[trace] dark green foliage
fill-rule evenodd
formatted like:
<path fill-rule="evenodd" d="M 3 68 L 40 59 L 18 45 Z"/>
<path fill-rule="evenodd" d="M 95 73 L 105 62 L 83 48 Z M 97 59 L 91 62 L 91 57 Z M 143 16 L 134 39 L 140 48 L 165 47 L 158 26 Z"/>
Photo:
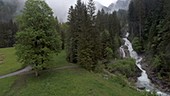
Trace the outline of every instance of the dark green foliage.
<path fill-rule="evenodd" d="M 65 23 L 64 23 L 60 25 L 60 32 L 61 36 L 62 46 L 61 45 L 62 49 L 65 49 L 66 41 L 66 34 L 68 31 L 68 25 Z"/>
<path fill-rule="evenodd" d="M 0 48 L 7 47 L 12 47 L 15 42 L 15 35 L 18 28 L 17 27 L 16 23 L 11 20 L 8 22 L 0 22 Z"/>
<path fill-rule="evenodd" d="M 127 10 L 125 10 L 119 9 L 117 13 L 117 16 L 120 22 L 121 27 L 124 27 L 127 23 L 128 25 L 128 21 L 127 17 L 128 19 L 128 14 Z"/>
<path fill-rule="evenodd" d="M 103 33 L 102 31 L 101 38 L 101 58 L 102 58 L 106 59 L 108 55 L 107 51 L 108 52 L 106 49 L 109 48 L 110 44 L 109 45 L 110 39 L 109 40 L 110 34 L 109 33 L 106 29 Z M 112 56 L 113 56 L 113 52 L 112 54 L 108 54 Z M 111 50 L 112 50 L 112 49 L 111 48 Z"/>
<path fill-rule="evenodd" d="M 136 70 L 135 60 L 131 59 L 125 59 L 121 60 L 115 60 L 113 64 L 109 64 L 108 67 L 109 71 L 113 73 L 119 73 L 127 77 L 131 77 L 135 75 L 135 73 L 134 73 Z"/>
<path fill-rule="evenodd" d="M 146 17 L 145 10 L 145 6 L 144 4 L 145 0 L 132 0 L 129 6 L 129 17 L 128 15 L 129 19 L 129 28 L 131 36 L 131 38 L 135 36 L 139 37 L 141 41 L 143 39 L 142 36 L 144 30 L 143 30 L 144 28 L 145 18 L 146 20 L 145 15 Z"/>
<path fill-rule="evenodd" d="M 132 37 L 135 39 L 137 37 L 140 39 L 136 40 L 135 40 L 137 44 L 137 45 L 141 45 L 142 43 L 142 49 L 143 47 L 147 55 L 147 60 L 149 60 L 150 65 L 150 70 L 156 73 L 155 74 L 155 75 L 162 78 L 162 81 L 164 78 L 164 81 L 169 82 L 170 80 L 170 55 L 169 56 L 170 52 L 169 50 L 170 48 L 170 27 L 169 29 L 170 21 L 170 1 L 168 0 L 132 0 L 132 1 L 129 7 L 129 25 L 131 37 Z M 139 48 L 135 48 L 138 52 L 138 49 L 141 49 L 141 47 L 138 46 L 138 47 Z M 134 47 L 136 46 L 135 44 Z"/>
<path fill-rule="evenodd" d="M 97 17 L 96 20 L 96 24 L 97 28 L 101 35 L 101 44 L 100 42 L 101 48 L 101 59 L 106 59 L 107 55 L 106 53 L 107 53 L 106 47 L 107 48 L 111 48 L 112 50 L 112 54 L 109 55 L 112 55 L 112 57 L 117 58 L 119 57 L 118 54 L 117 48 L 118 49 L 120 45 L 120 30 L 121 28 L 119 19 L 121 19 L 117 17 L 117 13 L 115 12 L 114 12 L 111 14 L 107 14 L 103 11 L 105 10 L 100 10 L 102 11 L 98 11 Z"/>
<path fill-rule="evenodd" d="M 58 19 L 57 18 L 56 16 L 56 29 L 58 33 L 59 31 L 59 34 L 61 38 L 60 37 L 61 41 L 61 49 L 64 50 L 65 49 L 66 41 L 66 33 L 67 33 L 69 28 L 67 23 L 59 23 Z"/>
<path fill-rule="evenodd" d="M 78 21 L 77 23 L 76 18 L 77 18 L 75 8 L 74 10 L 72 5 L 69 10 L 68 20 L 69 30 L 67 33 L 67 39 L 66 37 L 67 43 L 67 47 L 66 45 L 67 49 L 67 61 L 71 62 L 72 63 L 77 63 L 77 48 L 78 44 L 77 46 L 78 42 L 78 38 L 79 34 L 78 33 L 78 29 L 79 25 L 77 26 Z"/>
<path fill-rule="evenodd" d="M 18 17 L 17 21 L 19 25 L 19 31 L 17 32 L 16 39 L 17 40 L 16 42 L 17 56 L 19 57 L 19 61 L 23 63 L 25 65 L 32 65 L 34 70 L 35 70 L 37 76 L 37 71 L 41 70 L 47 66 L 48 65 L 47 63 L 50 59 L 49 57 L 51 53 L 58 53 L 60 48 L 60 41 L 58 35 L 56 31 L 56 22 L 54 16 L 53 18 L 53 13 L 52 11 L 45 2 L 46 1 L 28 0 L 25 5 L 25 7 L 22 14 Z"/>
<path fill-rule="evenodd" d="M 117 17 L 117 16 L 116 12 L 113 12 L 110 16 L 109 14 L 108 21 L 108 29 L 110 36 L 110 47 L 113 51 L 113 57 L 118 57 L 118 53 L 117 49 L 119 48 L 120 44 L 120 36 L 119 38 L 120 32 L 120 30 L 121 26 L 120 28 L 120 23 Z"/>
<path fill-rule="evenodd" d="M 95 17 L 96 18 L 94 14 L 95 14 L 95 8 L 93 0 L 89 0 L 89 2 L 87 8 L 88 9 L 84 8 L 84 17 L 81 28 L 82 28 L 82 32 L 80 34 L 79 44 L 78 55 L 78 63 L 84 67 L 89 70 L 95 70 L 96 67 L 98 62 L 99 56 L 98 58 L 99 54 L 100 50 L 99 52 L 98 50 L 100 46 L 99 45 L 100 40 L 99 37 L 100 39 L 99 35 L 100 36 L 98 31 L 96 31 L 95 21 Z"/>
<path fill-rule="evenodd" d="M 138 37 L 134 37 L 133 41 L 132 39 L 132 44 L 135 51 L 139 53 L 143 52 L 142 51 L 142 45 L 139 38 Z"/>
<path fill-rule="evenodd" d="M 95 13 L 95 9 L 94 2 L 91 0 L 89 2 L 87 6 L 85 4 L 81 3 L 81 0 L 78 0 L 76 5 L 75 8 L 71 7 L 69 12 L 68 23 L 69 27 L 69 31 L 67 35 L 67 55 L 68 53 L 67 59 L 69 62 L 76 63 L 80 64 L 80 65 L 89 70 L 95 70 L 95 68 L 98 62 L 100 51 L 99 45 L 100 43 L 100 35 L 98 31 L 96 29 L 95 22 L 96 16 L 94 15 Z"/>
<path fill-rule="evenodd" d="M 160 56 L 156 55 L 153 59 L 153 61 L 151 62 L 153 62 L 152 66 L 155 70 L 156 68 L 155 72 L 156 71 L 158 70 L 156 69 L 160 67 L 162 62 L 161 63 L 161 59 Z"/>
<path fill-rule="evenodd" d="M 105 52 L 106 60 L 109 61 L 113 58 L 113 50 L 111 48 L 107 47 L 106 49 L 105 47 Z"/>
<path fill-rule="evenodd" d="M 119 48 L 120 44 L 120 24 L 116 11 L 111 14 L 107 14 L 103 11 L 105 10 L 98 11 L 97 17 L 95 14 L 95 5 L 93 1 L 94 0 L 89 0 L 89 2 L 87 6 L 83 3 L 81 3 L 81 0 L 78 0 L 76 5 L 74 9 L 71 5 L 71 7 L 69 11 L 68 22 L 69 27 L 69 31 L 67 35 L 67 60 L 70 62 L 74 63 L 78 63 L 84 67 L 89 70 L 95 70 L 95 69 L 98 65 L 98 61 L 101 60 L 107 60 L 118 57 L 118 53 L 117 49 Z"/>

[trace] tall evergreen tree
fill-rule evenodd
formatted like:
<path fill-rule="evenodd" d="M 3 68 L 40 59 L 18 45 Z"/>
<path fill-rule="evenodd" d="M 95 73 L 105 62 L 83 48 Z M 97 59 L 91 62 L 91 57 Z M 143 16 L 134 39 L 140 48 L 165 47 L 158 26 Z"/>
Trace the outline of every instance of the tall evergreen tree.
<path fill-rule="evenodd" d="M 109 50 L 113 52 L 109 52 L 112 58 L 114 57 L 115 58 L 119 57 L 118 54 L 118 49 L 120 45 L 120 30 L 121 26 L 120 25 L 120 21 L 117 16 L 117 12 L 112 12 L 114 13 L 110 14 L 105 13 L 103 9 L 100 12 L 99 10 L 96 18 L 96 23 L 97 29 L 99 32 L 100 36 L 99 36 L 101 40 L 100 41 L 100 45 L 101 59 L 107 59 L 108 55 L 107 57 L 108 54 L 107 54 Z"/>
<path fill-rule="evenodd" d="M 78 26 L 78 20 L 79 22 L 77 15 L 78 15 L 77 13 L 77 9 L 73 8 L 73 6 L 71 6 L 69 10 L 68 20 L 69 30 L 67 34 L 67 60 L 72 63 L 77 63 L 78 60 L 77 59 L 78 41 L 79 36 L 78 32 L 79 34 L 78 28 L 80 27 L 80 23 Z M 79 1 L 79 6 L 80 4 L 81 6 L 81 1 L 80 1 L 81 0 L 77 1 L 77 4 L 78 4 Z M 77 6 L 78 6 L 78 5 L 75 5 Z"/>
<path fill-rule="evenodd" d="M 118 53 L 117 52 L 118 47 L 119 49 L 120 43 L 120 36 L 119 38 L 120 32 L 120 23 L 117 17 L 117 13 L 116 12 L 112 12 L 114 13 L 110 14 L 108 20 L 109 20 L 108 23 L 108 29 L 110 36 L 110 48 L 112 49 L 113 53 L 113 57 L 115 57 L 116 58 Z"/>
<path fill-rule="evenodd" d="M 99 32 L 97 31 L 96 30 L 96 25 L 95 20 L 96 22 L 95 9 L 95 5 L 93 1 L 91 0 L 89 2 L 87 6 L 79 0 L 78 0 L 76 5 L 75 8 L 71 7 L 69 13 L 68 23 L 70 27 L 70 31 L 68 34 L 67 46 L 68 50 L 68 59 L 70 62 L 76 61 L 73 63 L 77 63 L 77 62 L 82 66 L 89 70 L 95 70 L 95 68 L 97 64 L 99 56 L 98 53 L 100 53 L 98 49 L 99 48 L 100 36 Z"/>

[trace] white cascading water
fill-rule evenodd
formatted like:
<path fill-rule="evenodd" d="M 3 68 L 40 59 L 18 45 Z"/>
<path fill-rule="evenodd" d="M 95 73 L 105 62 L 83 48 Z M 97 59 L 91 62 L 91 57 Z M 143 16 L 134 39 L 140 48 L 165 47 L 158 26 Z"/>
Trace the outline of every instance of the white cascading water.
<path fill-rule="evenodd" d="M 126 33 L 126 37 L 122 39 L 126 42 L 125 43 L 124 45 L 120 47 L 120 52 L 122 52 L 122 57 L 125 58 L 126 56 L 123 46 L 127 46 L 128 48 L 129 54 L 130 52 L 130 57 L 136 60 L 136 64 L 137 66 L 142 72 L 140 77 L 138 77 L 138 80 L 136 84 L 138 88 L 145 88 L 146 91 L 151 92 L 155 91 L 156 92 L 158 96 L 170 96 L 170 95 L 169 95 L 165 93 L 160 91 L 153 86 L 155 85 L 153 85 L 148 77 L 147 73 L 146 72 L 142 67 L 141 65 L 142 57 L 138 56 L 137 52 L 133 50 L 132 44 L 131 43 L 127 38 L 129 37 L 129 33 Z"/>
<path fill-rule="evenodd" d="M 125 52 L 123 48 L 123 46 L 120 47 L 120 52 L 122 53 L 122 57 L 125 58 L 126 56 Z"/>

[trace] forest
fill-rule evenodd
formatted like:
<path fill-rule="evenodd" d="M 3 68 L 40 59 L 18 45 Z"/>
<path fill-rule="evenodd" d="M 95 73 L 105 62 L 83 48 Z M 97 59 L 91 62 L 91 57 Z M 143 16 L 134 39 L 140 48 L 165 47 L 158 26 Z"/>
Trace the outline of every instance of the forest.
<path fill-rule="evenodd" d="M 129 31 L 131 35 L 130 38 L 134 44 L 135 49 L 140 53 L 145 55 L 146 57 L 146 61 L 148 64 L 148 70 L 151 70 L 150 73 L 151 76 L 156 83 L 160 84 L 160 83 L 165 85 L 167 88 L 167 90 L 169 90 L 170 82 L 170 56 L 170 50 L 169 52 L 170 46 L 170 42 L 169 44 L 170 38 L 169 31 L 170 31 L 169 27 L 170 1 L 168 0 L 135 0 L 130 3 L 129 8 L 128 21 L 129 19 Z M 162 82 L 157 82 L 157 80 L 159 80 Z"/>

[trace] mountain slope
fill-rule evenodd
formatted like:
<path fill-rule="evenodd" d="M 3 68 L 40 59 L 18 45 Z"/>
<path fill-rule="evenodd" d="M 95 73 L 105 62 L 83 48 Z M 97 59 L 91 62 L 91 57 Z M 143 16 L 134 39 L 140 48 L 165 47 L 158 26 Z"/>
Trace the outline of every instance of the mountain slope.
<path fill-rule="evenodd" d="M 131 0 L 119 0 L 114 4 L 115 3 L 111 3 L 108 7 L 108 9 L 111 11 L 109 12 L 118 11 L 120 9 L 128 10 L 128 6 L 129 6 Z"/>

